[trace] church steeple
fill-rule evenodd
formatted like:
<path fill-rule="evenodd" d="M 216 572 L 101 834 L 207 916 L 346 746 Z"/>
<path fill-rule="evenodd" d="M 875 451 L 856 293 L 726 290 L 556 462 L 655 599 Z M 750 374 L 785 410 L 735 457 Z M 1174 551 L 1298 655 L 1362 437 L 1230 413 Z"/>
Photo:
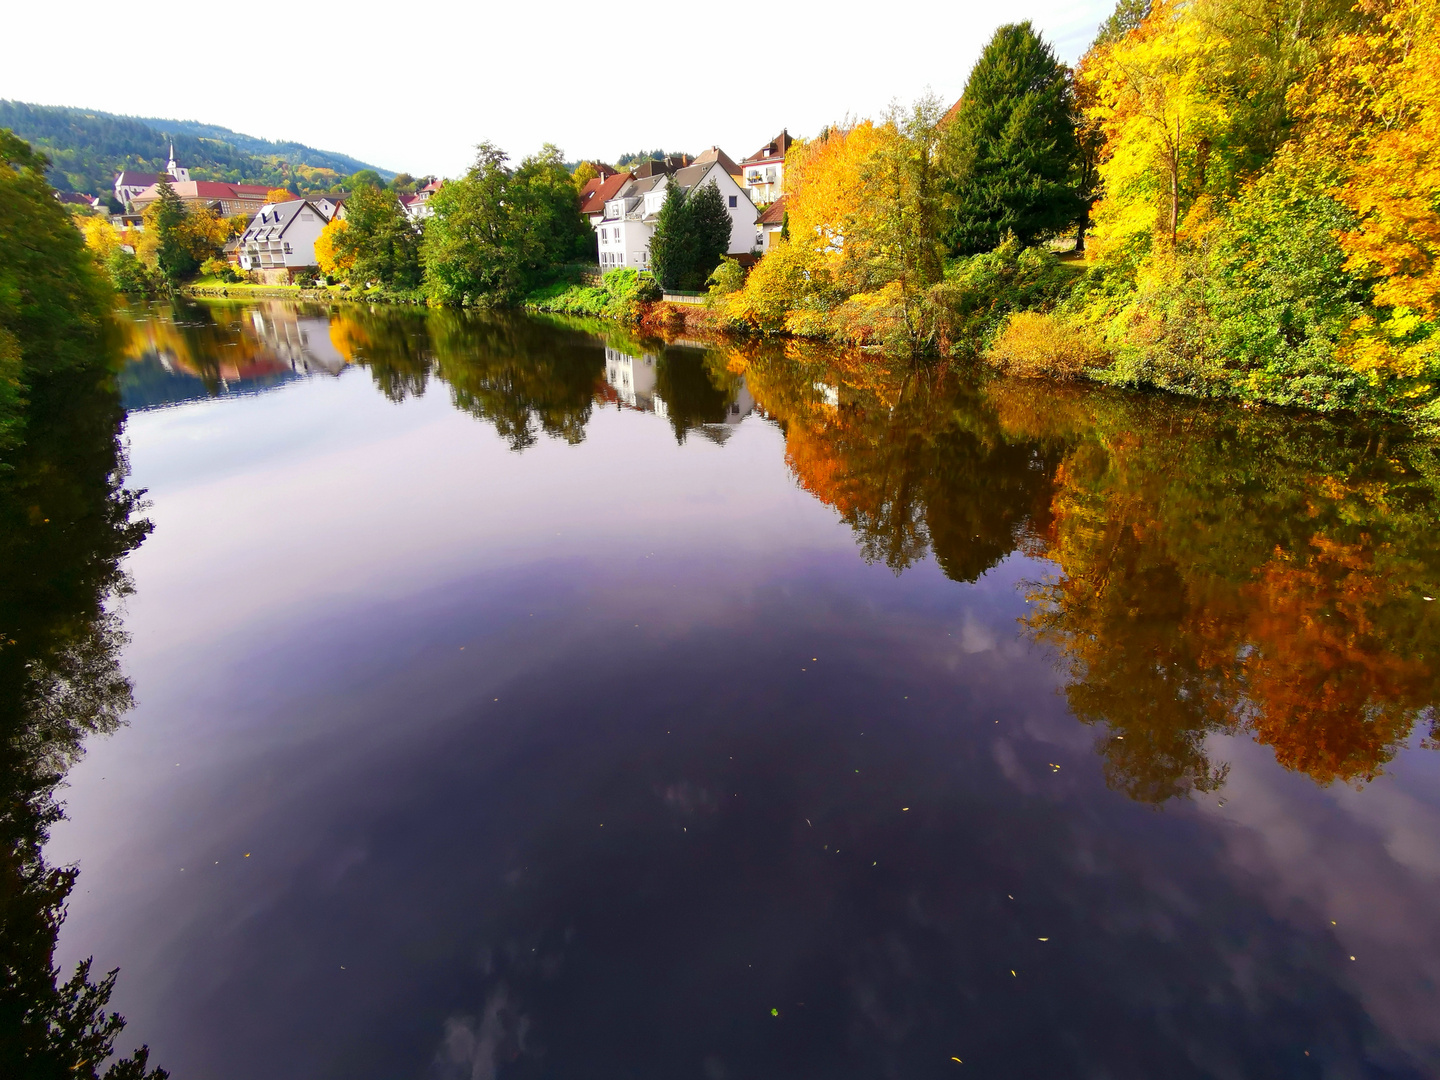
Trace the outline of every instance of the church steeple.
<path fill-rule="evenodd" d="M 190 178 L 187 169 L 179 167 L 175 159 L 173 140 L 171 140 L 169 148 L 169 158 L 166 171 L 171 177 L 173 182 L 188 182 Z"/>

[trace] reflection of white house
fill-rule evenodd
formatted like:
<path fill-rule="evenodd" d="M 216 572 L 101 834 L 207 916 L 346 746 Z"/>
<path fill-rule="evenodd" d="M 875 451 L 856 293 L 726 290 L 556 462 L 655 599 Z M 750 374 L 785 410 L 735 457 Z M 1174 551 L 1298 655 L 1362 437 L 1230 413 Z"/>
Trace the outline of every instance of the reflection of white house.
<path fill-rule="evenodd" d="M 612 387 L 620 404 L 642 411 L 655 412 L 663 417 L 667 415 L 666 403 L 653 391 L 657 380 L 656 357 L 648 352 L 640 357 L 635 357 L 608 346 L 605 351 L 606 359 L 606 381 Z"/>
<path fill-rule="evenodd" d="M 307 268 L 317 264 L 313 245 L 329 219 L 318 207 L 307 199 L 265 205 L 251 222 L 238 244 L 238 261 L 244 270 L 289 269 Z"/>
<path fill-rule="evenodd" d="M 603 215 L 592 221 L 596 229 L 602 270 L 624 267 L 648 268 L 651 241 L 659 212 L 664 202 L 668 185 L 674 184 L 691 193 L 704 184 L 715 184 L 732 220 L 731 238 L 727 253 L 733 255 L 749 253 L 755 248 L 758 211 L 733 176 L 726 172 L 724 154 L 717 152 L 716 157 L 678 170 L 672 175 L 658 174 L 632 179 L 605 203 Z"/>
<path fill-rule="evenodd" d="M 276 305 L 266 305 L 266 309 L 254 308 L 249 314 L 255 333 L 278 358 L 298 374 L 339 374 L 347 364 L 344 357 L 335 346 L 330 335 L 330 320 L 328 316 L 297 316 L 289 309 Z"/>

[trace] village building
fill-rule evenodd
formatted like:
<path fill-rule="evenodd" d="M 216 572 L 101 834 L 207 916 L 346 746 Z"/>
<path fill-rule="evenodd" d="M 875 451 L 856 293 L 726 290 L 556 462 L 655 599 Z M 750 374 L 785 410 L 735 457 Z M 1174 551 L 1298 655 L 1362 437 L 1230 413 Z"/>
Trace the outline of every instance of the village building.
<path fill-rule="evenodd" d="M 751 253 L 755 249 L 757 210 L 743 189 L 717 156 L 710 161 L 688 165 L 671 174 L 660 173 L 632 178 L 613 196 L 605 202 L 603 214 L 591 220 L 596 229 L 601 271 L 624 267 L 647 269 L 650 264 L 650 244 L 659 212 L 664 202 L 669 185 L 675 184 L 689 193 L 704 184 L 715 184 L 733 222 L 727 254 L 742 255 Z"/>
<path fill-rule="evenodd" d="M 713 162 L 719 163 L 726 173 L 743 185 L 744 169 L 736 163 L 722 150 L 717 146 L 713 146 L 694 158 L 693 164 L 707 164 Z"/>
<path fill-rule="evenodd" d="M 345 193 L 334 194 L 314 195 L 307 196 L 310 202 L 325 215 L 328 220 L 337 218 L 344 219 L 344 204 L 349 195 Z"/>
<path fill-rule="evenodd" d="M 115 177 L 114 184 L 115 199 L 123 206 L 129 206 L 139 194 L 163 180 L 171 183 L 180 182 L 188 182 L 190 178 L 188 170 L 179 166 L 176 161 L 172 142 L 169 149 L 169 156 L 166 172 L 159 174 L 147 173 L 130 170 L 123 170 Z"/>
<path fill-rule="evenodd" d="M 786 153 L 794 141 L 783 129 L 781 134 L 741 162 L 744 172 L 744 182 L 750 193 L 752 201 L 758 205 L 766 205 L 779 199 L 784 193 L 784 161 Z"/>
<path fill-rule="evenodd" d="M 419 221 L 433 216 L 434 210 L 428 203 L 435 193 L 439 191 L 444 184 L 443 180 L 433 179 L 407 199 L 402 197 L 401 202 L 407 214 L 412 220 Z"/>
<path fill-rule="evenodd" d="M 593 226 L 597 226 L 599 219 L 603 217 L 607 201 L 611 199 L 629 182 L 634 178 L 634 174 L 627 172 L 618 173 L 610 169 L 607 174 L 590 179 L 580 191 L 580 212 Z"/>
<path fill-rule="evenodd" d="M 256 213 L 263 207 L 270 188 L 263 185 L 237 184 L 215 181 L 180 181 L 169 185 L 187 208 L 212 210 L 227 218 L 241 213 L 249 215 Z M 136 212 L 141 213 L 160 196 L 157 183 L 146 189 L 130 201 Z"/>
<path fill-rule="evenodd" d="M 310 200 L 294 200 L 264 206 L 239 238 L 236 254 L 240 267 L 247 271 L 283 271 L 288 272 L 312 268 L 317 265 L 314 248 L 316 240 L 329 220 Z"/>
<path fill-rule="evenodd" d="M 782 195 L 768 206 L 759 216 L 756 227 L 757 231 L 756 245 L 761 254 L 768 253 L 775 241 L 779 238 L 785 222 L 785 197 Z"/>

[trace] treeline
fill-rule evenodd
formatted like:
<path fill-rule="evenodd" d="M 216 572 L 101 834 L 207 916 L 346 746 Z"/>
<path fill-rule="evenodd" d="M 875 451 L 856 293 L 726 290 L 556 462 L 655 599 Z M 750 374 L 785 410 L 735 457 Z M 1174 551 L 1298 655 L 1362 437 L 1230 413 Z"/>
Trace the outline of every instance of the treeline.
<path fill-rule="evenodd" d="M 192 179 L 248 183 L 287 188 L 298 192 L 331 190 L 338 180 L 370 166 L 347 156 L 319 150 L 296 143 L 271 143 L 219 128 L 187 122 L 151 121 L 88 110 L 33 105 L 0 99 L 0 128 L 8 128 L 50 159 L 49 180 L 56 189 L 104 196 L 113 190 L 114 174 L 126 168 L 155 173 L 164 172 L 172 139 L 178 161 L 190 171 Z"/>
<path fill-rule="evenodd" d="M 479 147 L 475 162 L 463 177 L 445 183 L 427 202 L 429 215 L 417 223 L 408 216 L 395 190 L 358 184 L 346 205 L 346 217 L 329 223 L 316 245 L 316 256 L 323 274 L 356 287 L 445 306 L 514 305 L 532 290 L 553 280 L 560 265 L 596 262 L 595 232 L 580 214 L 576 186 L 560 150 L 550 144 L 512 168 L 504 151 L 487 142 Z"/>
<path fill-rule="evenodd" d="M 1438 0 L 1163 0 L 1124 0 L 1073 72 L 1065 68 L 1028 24 L 1002 27 L 972 70 L 961 102 L 946 115 L 935 101 L 831 130 L 791 150 L 786 172 L 787 234 L 720 308 L 736 327 L 886 346 L 899 352 L 981 355 L 1018 374 L 1084 375 L 1113 382 L 1325 409 L 1378 410 L 1433 425 L 1440 364 L 1440 53 Z M 1077 234 L 1086 259 L 1063 262 L 1055 251 Z"/>

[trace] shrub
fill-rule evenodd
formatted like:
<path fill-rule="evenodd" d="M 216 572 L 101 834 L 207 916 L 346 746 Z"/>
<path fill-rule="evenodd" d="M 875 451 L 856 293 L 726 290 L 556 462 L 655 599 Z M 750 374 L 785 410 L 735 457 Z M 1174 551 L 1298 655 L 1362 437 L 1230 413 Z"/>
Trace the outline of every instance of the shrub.
<path fill-rule="evenodd" d="M 1104 366 L 1110 359 L 1103 343 L 1089 328 L 1057 315 L 1034 312 L 1015 312 L 1005 321 L 992 346 L 985 352 L 985 360 L 1005 373 L 1026 377 L 1046 376 L 1061 380 L 1080 378 L 1088 370 Z"/>
<path fill-rule="evenodd" d="M 738 291 L 744 286 L 747 274 L 736 259 L 726 256 L 706 280 L 710 299 L 706 302 L 713 305 L 719 298 Z"/>

